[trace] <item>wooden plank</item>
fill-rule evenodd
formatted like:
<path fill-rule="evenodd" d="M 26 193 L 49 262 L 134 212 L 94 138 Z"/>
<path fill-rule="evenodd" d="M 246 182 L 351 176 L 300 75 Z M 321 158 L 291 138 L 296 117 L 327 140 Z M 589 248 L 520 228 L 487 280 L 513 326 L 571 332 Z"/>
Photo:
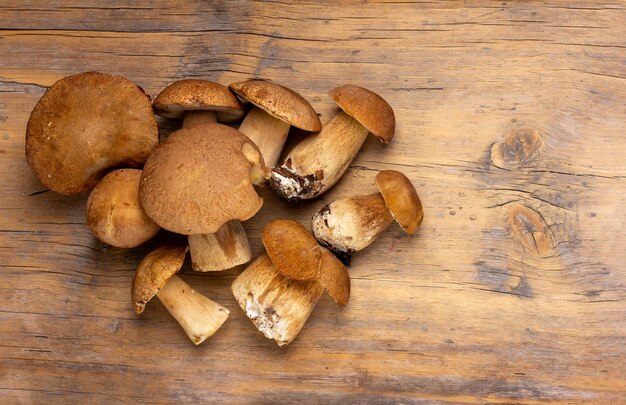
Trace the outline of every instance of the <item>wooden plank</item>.
<path fill-rule="evenodd" d="M 626 204 L 626 85 L 626 2 L 394 2 L 357 4 L 156 2 L 148 6 L 97 1 L 52 3 L 7 1 L 0 5 L 0 170 L 0 297 L 0 401 L 5 402 L 210 402 L 235 399 L 242 402 L 449 403 L 626 403 L 626 219 L 622 212 Z M 321 205 L 341 197 L 374 191 L 373 178 L 379 169 L 402 169 L 417 186 L 427 212 L 418 236 L 409 238 L 393 225 L 370 248 L 355 255 L 351 269 L 353 295 L 347 308 L 339 308 L 324 296 L 299 337 L 285 350 L 262 337 L 239 309 L 228 287 L 242 268 L 208 276 L 193 274 L 187 265 L 184 278 L 198 290 L 231 309 L 231 320 L 203 346 L 193 347 L 159 302 L 149 304 L 141 320 L 133 315 L 128 288 L 136 264 L 159 240 L 133 250 L 103 248 L 84 224 L 84 196 L 66 198 L 46 191 L 27 166 L 23 155 L 25 126 L 31 109 L 48 86 L 61 77 L 89 69 L 125 75 L 154 96 L 170 81 L 194 76 L 227 83 L 249 77 L 266 77 L 300 91 L 328 121 L 336 109 L 325 93 L 334 86 L 348 82 L 365 85 L 382 94 L 394 107 L 398 123 L 396 137 L 387 147 L 370 138 L 342 181 L 318 200 L 292 207 L 266 190 L 263 211 L 246 223 L 255 256 L 262 252 L 258 231 L 271 218 L 293 218 L 308 226 L 310 217 Z M 160 119 L 164 136 L 177 124 Z"/>

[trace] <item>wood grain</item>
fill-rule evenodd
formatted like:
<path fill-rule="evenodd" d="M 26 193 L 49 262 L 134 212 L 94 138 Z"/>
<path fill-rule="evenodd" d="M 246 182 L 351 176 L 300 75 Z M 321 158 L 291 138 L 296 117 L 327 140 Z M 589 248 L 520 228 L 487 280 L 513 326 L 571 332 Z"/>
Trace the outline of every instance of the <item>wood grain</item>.
<path fill-rule="evenodd" d="M 454 1 L 330 3 L 182 2 L 29 1 L 7 0 L 0 5 L 0 296 L 0 403 L 160 403 L 185 402 L 310 403 L 626 403 L 626 85 L 626 2 L 468 2 Z M 400 169 L 417 185 L 426 213 L 417 237 L 406 238 L 399 227 L 391 226 L 371 247 L 352 258 L 352 300 L 342 309 L 324 296 L 299 336 L 288 348 L 280 349 L 257 332 L 238 307 L 228 288 L 241 268 L 213 275 L 195 275 L 187 264 L 184 280 L 231 311 L 231 319 L 204 345 L 195 348 L 160 303 L 150 302 L 142 319 L 135 318 L 130 301 L 130 282 L 136 264 L 157 242 L 132 250 L 105 248 L 90 235 L 84 216 L 85 196 L 67 198 L 46 192 L 24 161 L 24 132 L 30 111 L 47 87 L 63 76 L 87 70 L 97 70 L 127 76 L 153 96 L 174 79 L 204 78 L 226 83 L 253 77 L 270 78 L 302 93 L 327 121 L 336 110 L 326 91 L 342 83 L 360 84 L 379 92 L 395 109 L 398 125 L 396 137 L 387 147 L 370 138 L 339 185 L 319 199 L 296 207 L 280 201 L 267 190 L 264 209 L 246 224 L 255 257 L 261 253 L 259 230 L 270 218 L 293 218 L 310 227 L 310 216 L 322 205 L 337 198 L 374 192 L 373 176 L 381 169 Z M 178 123 L 160 120 L 164 136 Z"/>

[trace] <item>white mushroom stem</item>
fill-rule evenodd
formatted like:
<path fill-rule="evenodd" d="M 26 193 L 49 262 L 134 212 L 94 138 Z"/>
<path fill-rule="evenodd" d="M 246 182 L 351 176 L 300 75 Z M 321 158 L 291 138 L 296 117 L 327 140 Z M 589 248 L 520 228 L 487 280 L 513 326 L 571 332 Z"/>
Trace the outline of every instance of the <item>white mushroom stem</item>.
<path fill-rule="evenodd" d="M 190 235 L 188 238 L 193 269 L 200 272 L 217 271 L 229 269 L 238 265 L 246 263 L 251 260 L 251 252 L 248 239 L 245 231 L 240 221 L 232 220 L 223 225 L 216 233 L 203 235 Z"/>
<path fill-rule="evenodd" d="M 182 128 L 187 128 L 198 124 L 211 123 L 216 123 L 217 121 L 216 112 L 211 110 L 190 110 L 185 112 L 184 119 L 183 118 Z"/>
<path fill-rule="evenodd" d="M 289 344 L 299 333 L 324 291 L 323 287 L 316 281 L 297 281 L 286 276 L 277 271 L 268 256 L 264 254 L 254 261 L 232 284 L 232 291 L 238 303 L 257 328 L 269 339 L 275 340 L 280 347 Z"/>
<path fill-rule="evenodd" d="M 267 167 L 273 167 L 277 163 L 283 148 L 290 129 L 290 124 L 276 117 L 257 107 L 253 107 L 244 119 L 238 130 L 247 136 L 257 145 L 261 152 Z"/>
<path fill-rule="evenodd" d="M 318 242 L 345 259 L 349 254 L 363 249 L 370 245 L 393 221 L 393 217 L 386 205 L 381 193 L 337 200 L 323 207 L 319 212 L 314 215 L 312 222 L 312 230 Z"/>
<path fill-rule="evenodd" d="M 354 118 L 342 111 L 334 116 L 332 120 L 325 125 L 320 133 L 309 136 L 295 146 L 289 153 L 283 162 L 273 170 L 271 181 L 272 187 L 285 198 L 297 200 L 314 198 L 331 188 L 341 177 L 345 172 L 365 141 L 369 131 Z"/>
<path fill-rule="evenodd" d="M 229 315 L 229 311 L 225 308 L 197 292 L 181 279 L 177 276 L 172 276 L 165 285 L 156 294 L 159 299 L 171 314 L 183 328 L 191 340 L 197 345 L 201 343 L 216 332 L 226 320 Z"/>

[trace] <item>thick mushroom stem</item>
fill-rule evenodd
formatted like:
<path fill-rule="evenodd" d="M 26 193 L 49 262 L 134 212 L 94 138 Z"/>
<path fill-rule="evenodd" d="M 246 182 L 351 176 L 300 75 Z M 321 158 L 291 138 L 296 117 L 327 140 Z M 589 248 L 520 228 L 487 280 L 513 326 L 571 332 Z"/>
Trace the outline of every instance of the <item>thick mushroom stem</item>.
<path fill-rule="evenodd" d="M 345 172 L 363 144 L 369 132 L 364 126 L 351 116 L 341 111 L 317 134 L 311 135 L 299 143 L 292 149 L 283 162 L 273 169 L 270 181 L 271 185 L 282 197 L 291 200 L 311 199 L 330 189 L 341 177 Z"/>
<path fill-rule="evenodd" d="M 312 220 L 312 230 L 319 243 L 332 251 L 343 260 L 348 260 L 351 253 L 362 250 L 371 244 L 393 221 L 393 217 L 386 205 L 381 192 L 368 195 L 338 200 L 325 206 L 315 214 Z"/>
<path fill-rule="evenodd" d="M 277 271 L 266 253 L 254 261 L 232 284 L 232 291 L 238 303 L 257 328 L 269 339 L 275 340 L 280 347 L 289 344 L 299 333 L 324 291 L 323 287 L 316 281 L 297 281 L 286 276 Z"/>
<path fill-rule="evenodd" d="M 274 167 L 278 161 L 290 129 L 290 124 L 276 117 L 257 107 L 253 107 L 244 119 L 239 128 L 239 131 L 246 135 L 257 145 L 261 152 L 267 167 Z"/>
<path fill-rule="evenodd" d="M 190 110 L 185 112 L 184 118 L 182 124 L 182 128 L 187 128 L 195 125 L 207 123 L 216 123 L 217 121 L 216 112 L 211 110 Z"/>
<path fill-rule="evenodd" d="M 201 343 L 216 332 L 226 320 L 229 315 L 229 311 L 220 305 L 197 292 L 181 279 L 177 276 L 172 276 L 165 285 L 165 286 L 158 291 L 156 295 L 170 313 L 178 322 L 183 328 L 191 340 L 197 345 Z"/>
<path fill-rule="evenodd" d="M 193 269 L 200 272 L 217 271 L 229 269 L 238 265 L 246 263 L 251 260 L 251 252 L 248 239 L 245 231 L 240 221 L 232 220 L 223 225 L 215 234 L 195 235 L 190 235 L 188 238 Z"/>

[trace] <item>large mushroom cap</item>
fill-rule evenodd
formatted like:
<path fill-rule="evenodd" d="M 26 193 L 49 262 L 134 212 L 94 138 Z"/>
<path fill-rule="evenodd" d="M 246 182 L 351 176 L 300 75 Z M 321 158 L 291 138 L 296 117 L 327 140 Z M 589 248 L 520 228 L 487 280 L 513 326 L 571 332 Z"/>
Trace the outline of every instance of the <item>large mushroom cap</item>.
<path fill-rule="evenodd" d="M 187 244 L 168 244 L 160 247 L 151 252 L 141 261 L 136 271 L 132 281 L 131 292 L 133 305 L 137 314 L 141 314 L 144 310 L 145 306 L 168 281 L 173 276 L 181 269 L 184 263 L 185 256 L 189 248 Z"/>
<path fill-rule="evenodd" d="M 158 129 L 149 99 L 139 87 L 123 77 L 94 72 L 87 72 L 63 78 L 50 87 L 36 105 L 29 120 L 26 135 L 26 155 L 28 163 L 46 187 L 53 191 L 68 195 L 76 194 L 90 190 L 109 169 L 117 167 L 140 167 L 158 143 Z"/>
<path fill-rule="evenodd" d="M 129 248 L 136 247 L 155 236 L 161 228 L 154 221 L 147 216 L 140 205 L 139 196 L 139 185 L 142 171 L 138 169 L 120 169 L 109 173 L 100 181 L 92 191 L 88 199 L 86 213 L 87 223 L 93 233 L 100 241 L 116 247 Z"/>
<path fill-rule="evenodd" d="M 237 97 L 225 86 L 211 81 L 191 79 L 176 81 L 167 87 L 154 99 L 153 106 L 156 114 L 170 118 L 182 118 L 185 111 L 200 110 L 207 110 L 216 111 L 219 122 L 232 122 L 237 120 L 243 116 L 243 108 Z"/>
<path fill-rule="evenodd" d="M 327 290 L 335 302 L 341 305 L 347 304 L 350 293 L 350 280 L 348 272 L 344 265 L 327 249 L 319 245 L 314 237 L 300 223 L 290 220 L 281 219 L 272 221 L 264 226 L 261 232 L 262 241 L 269 256 L 277 270 L 283 274 L 294 279 L 303 281 L 316 280 Z"/>
<path fill-rule="evenodd" d="M 395 170 L 386 170 L 378 173 L 375 178 L 375 182 L 384 199 L 386 204 L 396 221 L 408 235 L 413 235 L 417 230 L 421 224 L 423 219 L 423 208 L 415 187 L 405 175 Z"/>
<path fill-rule="evenodd" d="M 381 142 L 386 144 L 393 138 L 395 131 L 395 116 L 392 108 L 384 99 L 377 94 L 367 89 L 353 85 L 342 85 L 331 90 L 330 95 L 335 102 L 341 107 L 343 111 L 357 120 L 373 134 L 378 137 Z"/>
<path fill-rule="evenodd" d="M 292 90 L 274 83 L 262 80 L 250 80 L 229 84 L 230 89 L 243 98 L 275 117 L 303 130 L 316 132 L 321 130 L 322 126 L 318 116 L 316 112 L 307 100 Z"/>
<path fill-rule="evenodd" d="M 140 186 L 140 201 L 146 213 L 158 224 L 166 230 L 185 235 L 214 233 L 227 222 L 234 219 L 242 221 L 249 219 L 261 208 L 263 201 L 255 191 L 251 177 L 259 171 L 267 173 L 262 157 L 256 145 L 240 132 L 228 126 L 213 123 L 179 130 L 171 134 L 167 140 L 159 145 L 151 155 L 145 165 Z"/>

